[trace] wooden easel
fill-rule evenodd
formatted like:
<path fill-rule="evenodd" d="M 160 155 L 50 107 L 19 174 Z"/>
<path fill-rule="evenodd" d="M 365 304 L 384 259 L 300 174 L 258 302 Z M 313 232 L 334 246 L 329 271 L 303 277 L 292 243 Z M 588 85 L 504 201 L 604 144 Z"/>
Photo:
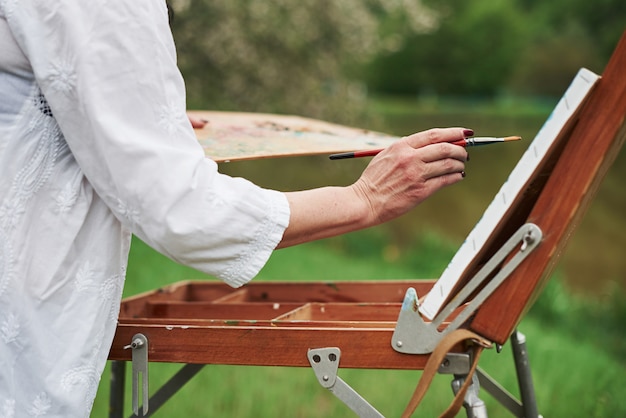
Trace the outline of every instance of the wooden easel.
<path fill-rule="evenodd" d="M 543 243 L 529 261 L 519 268 L 494 294 L 483 306 L 472 322 L 471 329 L 498 343 L 504 343 L 543 288 L 571 235 L 580 222 L 606 173 L 615 159 L 626 138 L 626 31 L 615 50 L 600 80 L 581 110 L 559 139 L 553 154 L 554 167 L 546 167 L 529 189 L 528 197 L 504 229 L 511 230 L 524 219 L 537 225 L 546 232 Z M 506 315 L 501 315 L 501 307 L 507 306 Z"/>
<path fill-rule="evenodd" d="M 424 296 L 432 287 L 435 280 L 377 282 L 251 283 L 238 291 L 219 283 L 184 282 L 123 300 L 118 327 L 109 358 L 114 361 L 111 397 L 111 416 L 122 416 L 124 364 L 132 359 L 134 377 L 143 376 L 147 385 L 147 361 L 187 363 L 149 402 L 153 412 L 205 364 L 222 364 L 313 367 L 320 384 L 333 392 L 361 416 L 381 416 L 337 376 L 337 368 L 424 369 L 430 356 L 429 351 L 412 348 L 402 336 L 414 331 L 411 315 L 417 315 L 410 302 L 417 299 L 407 289 Z M 626 137 L 626 33 L 620 41 L 602 77 L 579 111 L 561 132 L 550 152 L 549 163 L 541 167 L 528 185 L 526 192 L 503 219 L 497 232 L 466 271 L 455 295 L 459 295 L 484 266 L 492 264 L 483 282 L 460 302 L 468 301 L 502 272 L 503 280 L 459 327 L 471 329 L 487 339 L 502 345 L 510 339 L 514 347 L 524 347 L 513 331 L 542 288 L 574 228 L 578 223 Z M 505 397 L 499 399 L 516 415 L 536 416 L 529 369 L 523 369 L 522 404 Z M 464 346 L 457 345 L 439 371 L 460 374 L 467 372 L 470 359 Z M 454 313 L 436 328 L 443 331 L 465 307 L 460 303 Z M 139 382 L 134 380 L 134 411 L 139 412 L 139 403 L 136 398 Z M 541 235 L 529 240 L 528 224 Z M 515 260 L 529 244 L 533 247 L 519 261 Z M 500 249 L 507 249 L 499 260 L 495 258 Z M 490 381 L 481 373 L 483 387 Z M 144 389 L 144 408 L 147 393 Z"/>

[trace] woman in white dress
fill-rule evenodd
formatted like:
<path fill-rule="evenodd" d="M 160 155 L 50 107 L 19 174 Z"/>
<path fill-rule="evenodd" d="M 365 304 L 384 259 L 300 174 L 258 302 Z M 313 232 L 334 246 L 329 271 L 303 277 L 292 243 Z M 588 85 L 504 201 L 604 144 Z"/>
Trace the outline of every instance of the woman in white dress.
<path fill-rule="evenodd" d="M 433 130 L 409 136 L 378 155 L 353 185 L 287 193 L 263 189 L 245 180 L 221 175 L 197 142 L 186 113 L 184 83 L 176 65 L 175 49 L 169 26 L 165 1 L 151 0 L 109 2 L 101 0 L 0 0 L 0 416 L 88 416 L 114 333 L 124 279 L 131 233 L 174 260 L 215 276 L 236 287 L 254 278 L 274 249 L 372 226 L 403 214 L 442 187 L 462 180 L 467 153 L 463 148 L 446 143 L 472 134 L 460 128 Z"/>

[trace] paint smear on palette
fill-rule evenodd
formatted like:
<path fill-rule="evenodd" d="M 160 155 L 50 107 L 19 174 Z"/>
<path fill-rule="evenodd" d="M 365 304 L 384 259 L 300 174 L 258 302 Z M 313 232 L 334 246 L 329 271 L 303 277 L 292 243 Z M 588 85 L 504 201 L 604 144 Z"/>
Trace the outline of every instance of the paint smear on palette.
<path fill-rule="evenodd" d="M 234 161 L 280 157 L 328 154 L 358 150 L 385 148 L 400 138 L 382 133 L 355 128 L 297 116 L 255 113 L 224 112 L 214 111 L 188 111 L 190 115 L 209 121 L 204 128 L 195 130 L 196 135 L 207 156 L 217 162 Z"/>

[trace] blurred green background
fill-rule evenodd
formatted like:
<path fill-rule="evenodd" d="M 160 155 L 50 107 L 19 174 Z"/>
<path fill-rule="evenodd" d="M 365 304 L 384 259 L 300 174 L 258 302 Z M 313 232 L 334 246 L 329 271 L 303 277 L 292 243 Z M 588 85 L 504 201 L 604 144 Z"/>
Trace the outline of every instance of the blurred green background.
<path fill-rule="evenodd" d="M 437 277 L 492 199 L 581 66 L 600 74 L 626 26 L 626 3 L 622 0 L 556 0 L 548 2 L 535 0 L 402 1 L 398 0 L 172 0 L 172 27 L 178 50 L 180 67 L 186 79 L 189 108 L 283 113 L 300 115 L 402 135 L 433 127 L 464 126 L 483 136 L 523 135 L 523 142 L 472 150 L 464 182 L 442 191 L 404 217 L 381 227 L 276 252 L 257 280 L 351 280 L 425 278 Z M 568 245 L 553 279 L 520 327 L 527 334 L 540 410 L 546 416 L 624 416 L 626 407 L 620 388 L 625 380 L 626 262 L 626 191 L 621 182 L 626 176 L 626 152 L 622 150 L 601 186 L 593 204 Z M 347 416 L 350 412 L 317 384 L 310 370 L 209 366 L 156 416 L 188 414 L 204 416 Z M 357 178 L 367 160 L 331 161 L 320 156 L 221 164 L 221 172 L 246 177 L 263 186 L 287 191 L 331 184 L 348 184 Z M 399 416 L 419 376 L 412 372 L 348 371 L 345 377 L 387 416 Z M 175 264 L 134 240 L 124 295 L 131 295 L 183 279 L 208 277 Z M 481 363 L 516 392 L 512 364 L 506 353 L 486 353 Z M 436 415 L 450 399 L 449 378 L 444 377 L 425 401 L 423 416 Z M 109 372 L 104 377 L 92 416 L 106 416 Z M 178 367 L 155 363 L 151 380 L 154 389 Z M 491 401 L 489 410 L 498 417 L 506 413 Z"/>

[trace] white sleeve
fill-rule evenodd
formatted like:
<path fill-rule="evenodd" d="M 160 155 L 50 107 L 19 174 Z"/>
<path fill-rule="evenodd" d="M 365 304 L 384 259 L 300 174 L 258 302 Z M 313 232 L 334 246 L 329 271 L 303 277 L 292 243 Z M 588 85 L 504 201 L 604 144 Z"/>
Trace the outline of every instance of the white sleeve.
<path fill-rule="evenodd" d="M 90 184 L 120 221 L 134 233 L 156 249 L 177 261 L 214 275 L 234 286 L 242 285 L 256 275 L 280 240 L 289 220 L 289 206 L 283 193 L 262 189 L 243 179 L 232 178 L 218 173 L 216 164 L 205 157 L 186 116 L 184 83 L 176 65 L 175 48 L 168 23 L 165 0 L 135 0 L 122 2 L 73 0 L 9 0 L 5 5 L 5 14 L 14 35 L 30 62 L 38 84 L 43 92 L 73 154 Z"/>

